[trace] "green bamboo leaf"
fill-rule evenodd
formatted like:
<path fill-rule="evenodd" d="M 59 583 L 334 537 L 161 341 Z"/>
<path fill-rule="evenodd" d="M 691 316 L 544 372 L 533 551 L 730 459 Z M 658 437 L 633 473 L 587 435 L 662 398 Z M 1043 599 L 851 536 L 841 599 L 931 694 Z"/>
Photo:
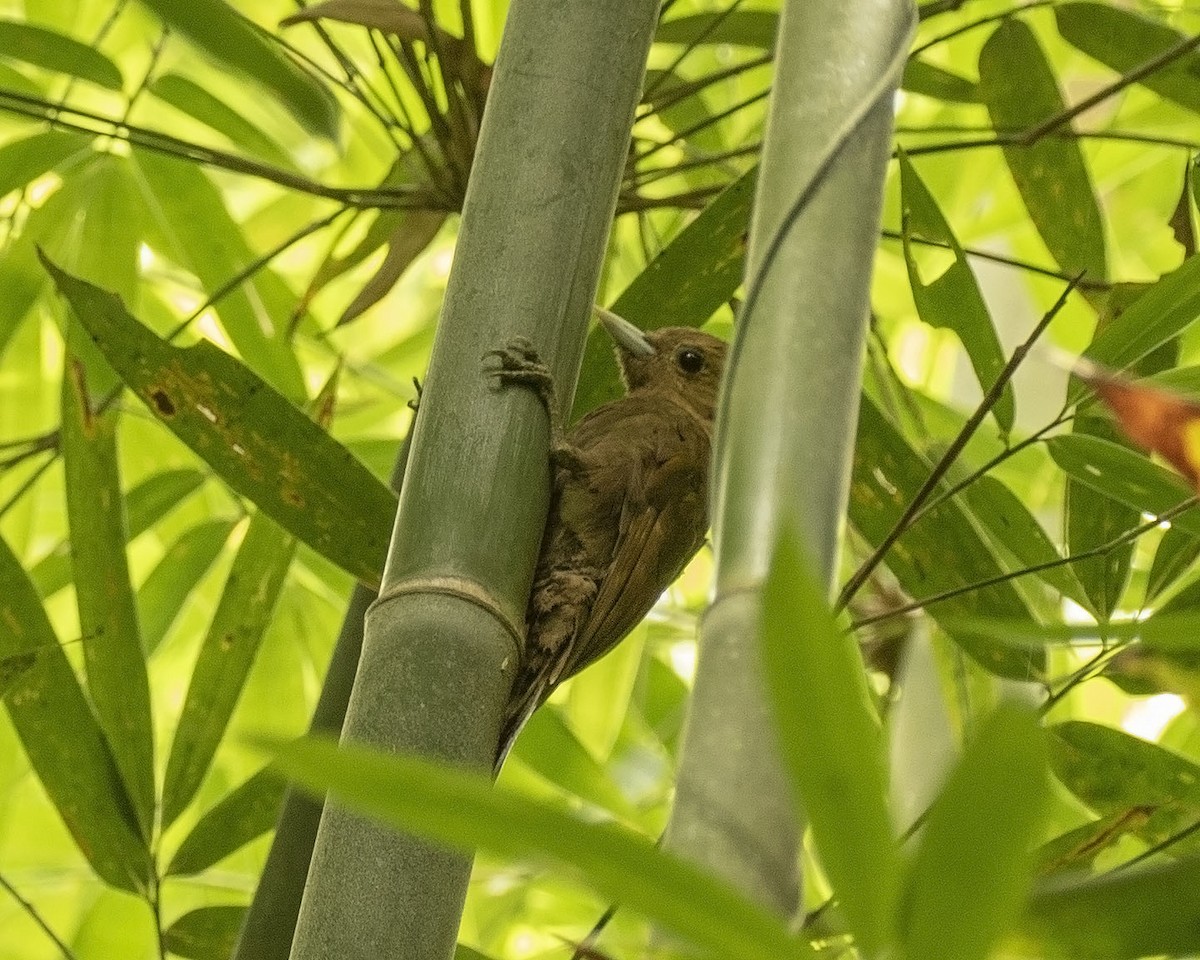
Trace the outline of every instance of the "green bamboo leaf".
<path fill-rule="evenodd" d="M 1068 877 L 1044 884 L 1031 899 L 1021 930 L 1032 948 L 1021 953 L 1043 954 L 1075 960 L 1120 960 L 1151 956 L 1187 956 L 1200 952 L 1200 857 L 1194 856 L 1183 860 L 1140 869 L 1113 871 L 1099 877 Z"/>
<path fill-rule="evenodd" d="M 1056 776 L 1082 801 L 1100 814 L 1109 814 L 1134 807 L 1182 804 L 1191 810 L 1187 820 L 1192 821 L 1200 807 L 1200 767 L 1179 755 L 1117 729 L 1083 721 L 1069 721 L 1052 727 L 1051 760 Z"/>
<path fill-rule="evenodd" d="M 10 689 L 13 689 L 21 678 L 36 666 L 37 656 L 33 651 L 4 657 L 0 661 L 0 701 L 6 696 Z"/>
<path fill-rule="evenodd" d="M 316 424 L 236 360 L 204 340 L 184 349 L 167 344 L 133 318 L 113 295 L 68 275 L 43 257 L 44 264 L 81 321 L 129 387 L 236 491 L 247 497 L 292 534 L 372 587 L 378 586 L 396 507 L 396 495 Z"/>
<path fill-rule="evenodd" d="M 0 258 L 0 358 L 20 325 L 40 296 L 46 279 L 45 274 L 38 263 L 33 245 L 23 236 L 7 246 Z M 0 172 L 4 169 L 0 158 Z"/>
<path fill-rule="evenodd" d="M 969 616 L 988 616 L 1026 620 L 1032 619 L 1021 597 L 1008 581 L 973 590 L 972 586 L 1001 575 L 1003 570 L 960 506 L 951 499 L 935 506 L 900 538 L 887 555 L 886 562 L 907 593 L 917 600 L 960 589 L 965 592 L 929 607 L 928 613 L 950 633 L 954 619 Z M 928 475 L 931 466 L 915 451 L 866 395 L 862 397 L 849 504 L 850 521 L 869 544 L 882 542 Z M 1040 651 L 1016 648 L 969 633 L 951 633 L 952 638 L 989 671 L 1025 680 L 1040 674 L 1045 660 Z"/>
<path fill-rule="evenodd" d="M 735 10 L 731 12 L 701 13 L 671 19 L 659 24 L 655 34 L 655 43 L 688 45 L 705 44 L 730 44 L 747 46 L 770 50 L 774 47 L 779 15 L 773 11 Z"/>
<path fill-rule="evenodd" d="M 1177 474 L 1152 462 L 1144 456 L 1116 443 L 1084 434 L 1071 434 L 1050 438 L 1047 442 L 1047 450 L 1058 465 L 1073 478 L 1139 513 L 1158 515 L 1166 512 L 1192 496 L 1192 492 Z M 1200 538 L 1200 511 L 1185 511 L 1171 520 L 1172 527 Z"/>
<path fill-rule="evenodd" d="M 979 97 L 976 84 L 957 74 L 918 58 L 908 60 L 900 86 L 907 92 L 921 94 L 944 102 L 969 104 L 978 103 Z"/>
<path fill-rule="evenodd" d="M 406 211 L 387 241 L 388 245 L 387 253 L 375 273 L 365 283 L 338 319 L 337 325 L 342 326 L 354 320 L 381 300 L 390 292 L 410 265 L 425 251 L 441 229 L 448 216 L 444 211 Z"/>
<path fill-rule="evenodd" d="M 1057 5 L 1053 8 L 1060 34 L 1068 43 L 1119 73 L 1125 74 L 1160 55 L 1185 39 L 1185 35 L 1173 29 L 1158 19 L 1152 19 L 1130 10 L 1096 2 L 1079 2 Z M 1200 113 L 1200 54 L 1192 53 L 1137 81 L 1160 96 L 1196 113 Z"/>
<path fill-rule="evenodd" d="M 980 476 L 960 492 L 977 523 L 994 542 L 1012 554 L 1024 569 L 1062 561 L 1062 555 L 1036 518 L 1005 484 L 991 475 Z M 1040 570 L 1036 575 L 1048 585 L 1086 608 L 1090 608 L 1090 601 L 1084 588 L 1070 565 L 1063 564 Z"/>
<path fill-rule="evenodd" d="M 741 283 L 746 235 L 758 171 L 752 169 L 719 194 L 630 284 L 612 306 L 613 311 L 645 330 L 668 326 L 699 326 L 730 298 Z M 597 328 L 591 332 L 585 351 L 581 379 L 575 394 L 573 418 L 620 394 L 620 383 L 610 339 Z"/>
<path fill-rule="evenodd" d="M 96 48 L 48 28 L 24 22 L 0 19 L 0 56 L 27 63 L 41 68 L 66 74 L 115 91 L 121 91 L 123 82 L 118 67 Z"/>
<path fill-rule="evenodd" d="M 253 81 L 269 92 L 310 132 L 331 141 L 337 140 L 339 115 L 336 102 L 326 87 L 287 56 L 279 45 L 272 42 L 224 0 L 190 0 L 185 4 L 172 0 L 141 0 L 142 4 L 153 12 L 172 30 L 185 36 L 202 51 L 239 75 Z"/>
<path fill-rule="evenodd" d="M 115 408 L 103 413 L 93 410 L 82 364 L 68 353 L 63 381 L 61 446 L 64 466 L 73 573 L 89 693 L 146 838 L 152 836 L 155 812 L 153 728 L 148 677 L 125 549 L 127 536 L 119 476 Z"/>
<path fill-rule="evenodd" d="M 169 72 L 154 78 L 147 88 L 154 96 L 222 135 L 240 149 L 282 167 L 294 168 L 295 164 L 290 154 L 266 133 L 239 113 L 229 104 L 189 78 L 179 74 Z"/>
<path fill-rule="evenodd" d="M 200 818 L 172 858 L 166 872 L 168 876 L 193 875 L 205 870 L 274 827 L 286 788 L 286 781 L 270 768 L 264 768 L 226 795 Z"/>
<path fill-rule="evenodd" d="M 163 944 L 172 954 L 192 960 L 227 960 L 232 955 L 246 910 L 245 906 L 211 906 L 198 908 L 185 913 L 167 928 L 163 935 Z"/>
<path fill-rule="evenodd" d="M 152 194 L 150 205 L 158 214 L 164 254 L 196 275 L 205 291 L 212 295 L 257 259 L 226 207 L 223 195 L 197 166 L 144 151 L 134 151 L 134 158 Z M 306 397 L 303 377 L 287 336 L 288 320 L 295 299 L 284 284 L 271 270 L 264 268 L 216 303 L 216 310 L 228 337 L 249 366 L 286 396 L 298 401 Z"/>
<path fill-rule="evenodd" d="M 1077 478 L 1070 470 L 1064 498 L 1064 512 L 1066 516 L 1066 543 L 1069 554 L 1079 554 L 1105 546 L 1142 523 L 1139 511 L 1097 490 L 1096 484 L 1089 482 L 1091 469 L 1085 469 L 1089 477 Z M 1102 555 L 1074 562 L 1072 567 L 1091 599 L 1091 607 L 1101 619 L 1106 619 L 1118 608 L 1131 574 L 1133 546 L 1130 542 L 1105 551 Z M 1122 439 L 1112 421 L 1078 415 L 1073 422 L 1071 436 L 1122 447 Z"/>
<path fill-rule="evenodd" d="M 44 91 L 39 83 L 35 82 L 23 73 L 0 60 L 0 86 L 9 91 L 28 97 L 36 99 L 44 96 Z"/>
<path fill-rule="evenodd" d="M 354 745 L 340 748 L 331 742 L 308 738 L 281 747 L 276 764 L 284 773 L 315 792 L 330 790 L 346 805 L 392 825 L 467 851 L 478 848 L 503 857 L 539 860 L 578 875 L 600 894 L 642 914 L 714 955 L 752 960 L 816 957 L 805 939 L 791 935 L 784 920 L 753 903 L 720 880 L 663 851 L 647 839 L 611 824 L 587 822 L 549 803 L 495 788 L 486 777 L 405 755 L 386 755 Z"/>
<path fill-rule="evenodd" d="M 1114 319 L 1099 330 L 1085 353 L 1088 358 L 1102 365 L 1114 368 L 1124 368 L 1139 360 L 1189 328 L 1200 316 L 1200 256 L 1192 256 L 1173 272 L 1163 276 Z M 1089 390 L 1081 381 L 1074 380 L 1067 398 L 1074 403 Z"/>
<path fill-rule="evenodd" d="M 986 960 L 997 940 L 1016 922 L 1032 880 L 1032 848 L 1047 806 L 1049 781 L 1045 745 L 1033 711 L 1014 703 L 1002 704 L 983 724 L 930 810 L 906 886 L 900 920 L 905 947 L 903 956 L 932 960 Z"/>
<path fill-rule="evenodd" d="M 1186 573 L 1190 571 L 1200 555 L 1200 538 L 1193 536 L 1173 525 L 1163 536 L 1155 552 L 1153 561 L 1148 575 L 1146 589 L 1146 603 L 1152 602 Z"/>
<path fill-rule="evenodd" d="M 1045 137 L 1033 144 L 1004 146 L 1004 156 L 1029 215 L 1052 256 L 1064 271 L 1073 274 L 1084 270 L 1092 280 L 1107 277 L 1104 224 L 1079 143 L 1073 139 Z M 978 92 L 997 131 L 1027 130 L 1065 110 L 1065 105 L 1054 74 L 1033 31 L 1020 19 L 1009 18 L 988 39 L 980 55 Z"/>
<path fill-rule="evenodd" d="M 891 945 L 899 863 L 887 802 L 887 778 L 882 735 L 866 682 L 866 670 L 854 637 L 838 627 L 825 596 L 790 528 L 785 526 L 775 549 L 771 567 L 763 586 L 760 626 L 765 673 L 776 718 L 780 745 L 796 791 L 810 822 L 817 851 L 862 956 L 882 956 Z"/>
<path fill-rule="evenodd" d="M 950 329 L 957 335 L 970 359 L 982 391 L 986 393 L 997 380 L 1006 362 L 995 327 L 971 267 L 956 237 L 937 204 L 905 153 L 901 150 L 899 158 L 903 210 L 907 228 L 904 232 L 904 254 L 913 297 L 920 318 L 932 327 Z M 909 231 L 927 240 L 946 244 L 953 255 L 953 262 L 927 280 L 922 274 L 921 257 L 910 242 Z M 1015 413 L 1015 401 L 1012 386 L 1008 383 L 992 411 L 1002 431 L 1008 433 L 1012 429 Z"/>
<path fill-rule="evenodd" d="M 134 540 L 182 502 L 203 484 L 206 475 L 197 470 L 180 468 L 165 471 L 149 476 L 134 487 L 126 496 L 126 528 L 129 542 Z M 29 574 L 41 595 L 47 598 L 70 583 L 72 575 L 69 540 L 64 539 L 34 565 Z"/>
<path fill-rule="evenodd" d="M 25 188 L 29 183 L 73 157 L 90 154 L 92 138 L 86 135 L 70 131 L 48 130 L 11 141 L 0 147 L 0 197 L 14 190 Z"/>
<path fill-rule="evenodd" d="M 513 749 L 513 756 L 567 792 L 623 817 L 632 817 L 635 811 L 601 765 L 591 755 L 554 708 L 538 710 L 523 729 Z"/>
<path fill-rule="evenodd" d="M 182 610 L 186 600 L 223 549 L 237 522 L 233 520 L 219 519 L 198 524 L 188 529 L 171 544 L 138 590 L 137 601 L 142 627 L 143 642 L 148 657 L 156 650 Z"/>
<path fill-rule="evenodd" d="M 196 663 L 181 712 L 166 769 L 162 807 L 162 823 L 169 826 L 193 798 L 203 780 L 241 694 L 294 556 L 296 541 L 261 511 L 252 517 L 231 568 L 225 586 Z"/>
<path fill-rule="evenodd" d="M 31 653 L 36 662 L 16 678 L 3 701 L 32 768 L 79 848 L 99 877 L 114 887 L 140 893 L 150 889 L 152 865 L 125 786 L 103 734 L 57 638 L 31 581 L 5 541 L 0 540 L 0 662 L 20 662 Z"/>

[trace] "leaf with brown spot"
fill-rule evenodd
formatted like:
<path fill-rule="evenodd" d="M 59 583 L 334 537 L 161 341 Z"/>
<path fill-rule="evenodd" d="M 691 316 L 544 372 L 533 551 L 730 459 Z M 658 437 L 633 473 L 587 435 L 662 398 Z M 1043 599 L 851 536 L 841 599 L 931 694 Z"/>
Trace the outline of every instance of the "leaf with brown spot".
<path fill-rule="evenodd" d="M 339 443 L 247 367 L 206 340 L 182 349 L 162 340 L 128 313 L 118 297 L 62 271 L 41 253 L 42 262 L 97 346 L 126 383 L 156 413 L 168 402 L 176 413 L 162 421 L 232 487 L 299 539 L 373 588 L 379 585 L 396 508 L 396 495 Z"/>

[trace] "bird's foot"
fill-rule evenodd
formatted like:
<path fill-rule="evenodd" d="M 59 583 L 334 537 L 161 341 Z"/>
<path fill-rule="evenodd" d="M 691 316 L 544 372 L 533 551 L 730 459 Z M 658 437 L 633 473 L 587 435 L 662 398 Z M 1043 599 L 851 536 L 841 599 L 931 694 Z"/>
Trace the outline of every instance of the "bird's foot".
<path fill-rule="evenodd" d="M 556 389 L 552 373 L 540 357 L 536 349 L 528 339 L 518 336 L 509 341 L 503 348 L 487 351 L 483 356 L 485 374 L 493 379 L 498 388 L 513 385 L 525 386 L 533 390 L 547 411 L 551 427 L 551 448 L 554 452 L 564 445 Z"/>
<path fill-rule="evenodd" d="M 420 402 L 422 394 L 422 386 L 420 380 L 414 376 L 412 380 L 415 391 L 415 396 L 407 402 L 407 405 L 414 415 L 418 412 Z"/>

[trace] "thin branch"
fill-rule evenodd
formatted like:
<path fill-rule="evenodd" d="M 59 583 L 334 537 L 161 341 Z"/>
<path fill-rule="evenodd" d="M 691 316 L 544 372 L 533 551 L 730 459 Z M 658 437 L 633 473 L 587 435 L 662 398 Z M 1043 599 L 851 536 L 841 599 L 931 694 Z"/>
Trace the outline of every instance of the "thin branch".
<path fill-rule="evenodd" d="M 642 96 L 643 100 L 649 100 L 667 77 L 673 76 L 675 72 L 686 58 L 717 30 L 722 23 L 742 5 L 743 0 L 734 0 L 716 16 L 712 18 L 704 29 L 687 43 L 668 67 L 660 72 L 653 82 L 644 90 Z"/>
<path fill-rule="evenodd" d="M 41 98 L 28 96 L 9 90 L 0 89 L 0 110 L 44 121 L 55 127 L 97 136 L 110 136 L 140 147 L 202 164 L 269 181 L 283 187 L 356 207 L 396 209 L 448 209 L 424 186 L 399 186 L 387 188 L 336 188 L 264 163 L 73 107 L 59 107 Z M 83 120 L 101 126 L 88 126 Z"/>
<path fill-rule="evenodd" d="M 33 904 L 22 897 L 4 875 L 0 873 L 0 885 L 18 904 L 26 914 L 43 932 L 55 945 L 64 958 L 68 960 L 75 960 L 75 955 L 63 940 L 56 934 Z"/>
<path fill-rule="evenodd" d="M 1009 19 L 1030 10 L 1042 7 L 1053 6 L 1058 0 L 1034 0 L 1034 1 L 999 13 L 983 17 L 960 26 L 936 37 L 914 48 L 910 53 L 910 57 L 914 58 L 929 49 L 956 37 L 996 21 Z"/>
<path fill-rule="evenodd" d="M 890 610 L 854 621 L 848 626 L 851 631 L 899 616 L 921 610 L 950 599 L 1014 580 L 1027 575 L 1102 556 L 1130 542 L 1159 527 L 1164 521 L 1168 521 L 1200 504 L 1200 496 L 1192 496 L 1159 515 L 1155 519 L 1126 532 L 1099 546 L 1067 556 L 1037 564 L 923 598 Z"/>
<path fill-rule="evenodd" d="M 1009 266 L 1050 278 L 1067 282 L 1078 279 L 1062 271 L 1049 268 L 1011 257 L 978 248 L 965 246 L 961 248 L 967 256 Z M 1078 288 L 1082 290 L 1110 290 L 1113 285 L 1111 281 L 1095 280 L 1085 277 L 1077 281 Z M 948 242 L 923 238 L 918 236 L 911 236 L 910 241 L 916 244 L 941 248 L 946 250 L 953 249 Z M 903 239 L 902 232 L 888 229 L 881 229 L 881 236 L 886 239 L 899 241 Z"/>
<path fill-rule="evenodd" d="M 963 426 L 885 538 L 849 579 L 839 594 L 834 611 L 843 609 L 883 560 L 890 548 L 910 527 L 915 516 L 936 488 L 985 418 L 1002 396 L 1009 383 L 1033 346 L 1065 304 L 1071 292 L 1076 288 L 1079 278 L 1075 278 L 1066 287 L 1056 302 L 1037 324 L 1023 343 L 1016 348 L 974 412 Z"/>

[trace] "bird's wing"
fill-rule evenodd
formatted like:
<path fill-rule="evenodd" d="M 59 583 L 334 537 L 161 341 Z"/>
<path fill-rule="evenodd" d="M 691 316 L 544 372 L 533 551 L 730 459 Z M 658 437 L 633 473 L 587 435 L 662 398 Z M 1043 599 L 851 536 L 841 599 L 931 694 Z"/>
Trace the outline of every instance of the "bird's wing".
<path fill-rule="evenodd" d="M 638 624 L 702 544 L 706 526 L 706 480 L 707 456 L 697 458 L 695 444 L 708 442 L 707 434 L 693 436 L 690 429 L 675 430 L 673 424 L 668 442 L 659 442 L 657 451 L 639 475 L 631 477 L 622 512 L 620 530 L 611 563 L 569 657 L 554 683 L 571 676 L 607 652 Z M 640 581 L 637 588 L 629 589 L 631 580 Z"/>

